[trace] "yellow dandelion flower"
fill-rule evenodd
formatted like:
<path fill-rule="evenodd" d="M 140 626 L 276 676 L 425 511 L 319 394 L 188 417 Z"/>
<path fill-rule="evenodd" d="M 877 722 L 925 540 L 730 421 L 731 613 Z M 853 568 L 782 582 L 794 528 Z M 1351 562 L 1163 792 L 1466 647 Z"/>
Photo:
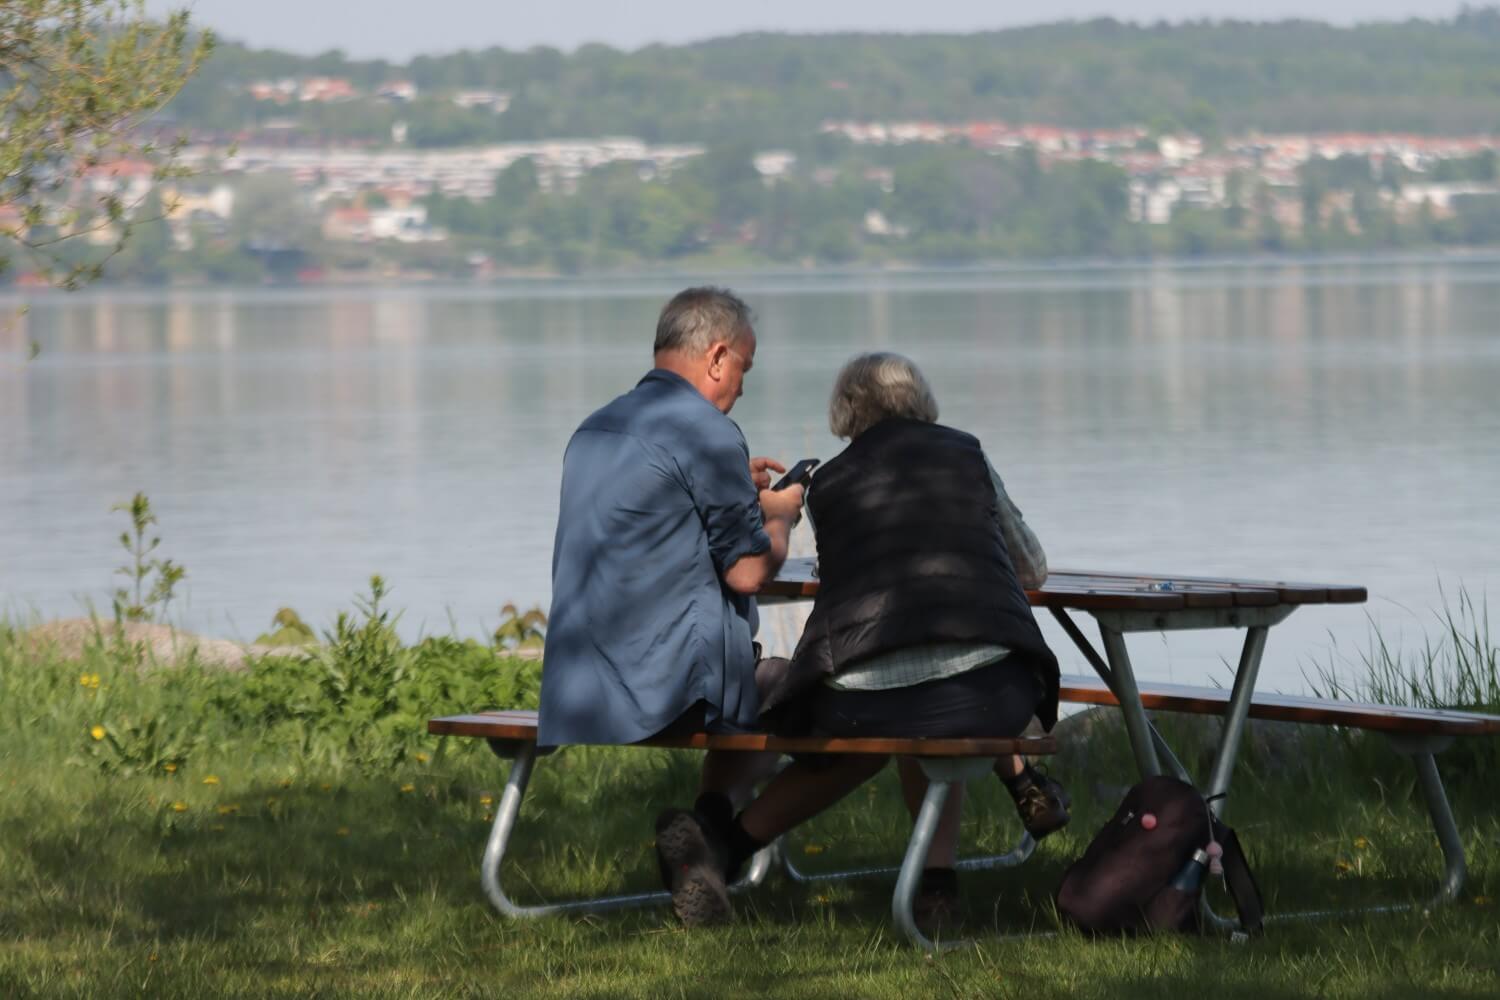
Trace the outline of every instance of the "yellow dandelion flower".
<path fill-rule="evenodd" d="M 1335 867 L 1336 871 L 1342 874 L 1347 873 L 1354 870 L 1354 865 L 1345 859 L 1340 859 L 1335 862 Z"/>
<path fill-rule="evenodd" d="M 399 787 L 402 793 L 412 793 L 416 790 L 414 784 L 410 783 L 406 783 Z"/>
<path fill-rule="evenodd" d="M 239 805 L 235 804 L 222 804 L 217 807 L 218 815 L 223 816 L 234 815 L 238 813 L 240 809 Z"/>
<path fill-rule="evenodd" d="M 337 836 L 344 837 L 348 836 L 350 831 L 347 826 L 342 826 L 337 828 L 336 832 Z"/>
<path fill-rule="evenodd" d="M 93 740 L 100 741 L 104 739 L 106 735 L 106 730 L 104 726 L 96 724 L 90 728 L 89 732 Z"/>
<path fill-rule="evenodd" d="M 1490 897 L 1483 895 L 1474 897 L 1474 904 L 1480 906 L 1487 906 L 1491 904 L 1492 900 Z"/>
<path fill-rule="evenodd" d="M 491 795 L 487 794 L 482 794 L 479 799 L 479 803 L 483 806 L 488 807 L 493 805 L 493 799 Z"/>
<path fill-rule="evenodd" d="M 803 850 L 806 855 L 817 855 L 823 853 L 826 848 L 822 845 L 813 843 L 809 843 L 804 846 Z"/>
<path fill-rule="evenodd" d="M 429 758 L 426 753 L 418 752 L 415 756 L 416 761 L 421 764 L 424 764 L 428 762 Z"/>
<path fill-rule="evenodd" d="M 169 774 L 175 773 L 178 769 L 178 765 L 172 762 L 168 762 L 163 765 L 164 770 Z"/>
<path fill-rule="evenodd" d="M 1370 844 L 1367 838 L 1361 836 L 1354 839 L 1353 844 L 1354 848 L 1358 850 L 1365 850 L 1369 848 Z"/>
<path fill-rule="evenodd" d="M 79 680 L 80 685 L 84 687 L 90 687 L 90 675 L 85 673 L 85 674 L 80 675 Z"/>
<path fill-rule="evenodd" d="M 154 952 L 148 955 L 148 962 L 156 962 L 158 959 L 158 954 Z"/>
<path fill-rule="evenodd" d="M 827 905 L 830 901 L 828 896 L 824 895 L 820 895 L 814 898 L 814 902 L 819 905 Z"/>
<path fill-rule="evenodd" d="M 174 812 L 181 813 L 188 811 L 188 806 L 185 802 L 179 801 L 175 801 L 171 804 L 171 808 Z"/>
<path fill-rule="evenodd" d="M 203 785 L 220 785 L 220 780 L 218 776 L 211 774 L 205 776 L 202 780 Z"/>
<path fill-rule="evenodd" d="M 93 689 L 98 689 L 101 685 L 100 675 L 96 673 L 89 675 L 89 686 Z"/>

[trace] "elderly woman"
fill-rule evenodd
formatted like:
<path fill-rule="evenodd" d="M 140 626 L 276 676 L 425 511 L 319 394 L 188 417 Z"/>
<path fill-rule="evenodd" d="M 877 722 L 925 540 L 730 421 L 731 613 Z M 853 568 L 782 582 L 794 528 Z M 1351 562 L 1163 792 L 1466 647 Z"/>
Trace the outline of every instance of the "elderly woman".
<path fill-rule="evenodd" d="M 1059 669 L 1032 616 L 1023 588 L 1046 577 L 1044 557 L 973 436 L 935 423 L 938 406 L 916 365 L 900 355 L 879 353 L 855 357 L 838 374 L 830 405 L 830 428 L 851 444 L 821 467 L 806 497 L 816 534 L 820 581 L 819 594 L 791 662 L 777 678 L 762 677 L 762 719 L 782 732 L 810 732 L 833 737 L 1007 737 L 1019 735 L 1036 715 L 1048 729 L 1056 719 Z M 724 884 L 753 852 L 839 799 L 883 767 L 883 757 L 844 755 L 794 761 L 737 817 L 726 802 L 701 798 L 693 811 L 669 810 L 658 819 L 658 853 L 678 911 L 686 923 L 714 922 L 730 915 Z M 1014 757 L 996 765 L 1030 833 L 1039 838 L 1067 823 L 1066 800 L 1059 786 Z M 934 842 L 917 902 L 917 918 L 928 925 L 942 921 L 958 892 L 953 865 L 960 797 L 953 795 Z M 904 761 L 903 782 L 909 807 L 917 809 L 926 787 L 918 768 Z"/>
<path fill-rule="evenodd" d="M 1046 577 L 1045 555 L 973 436 L 937 423 L 938 407 L 927 382 L 913 362 L 895 353 L 870 353 L 848 361 L 836 379 L 830 406 L 830 427 L 850 446 L 820 468 L 806 501 L 817 539 L 820 591 L 785 678 L 766 698 L 762 709 L 829 736 L 1002 737 L 1020 735 L 1035 714 L 1049 730 L 1057 718 L 1058 666 L 1036 623 L 1022 588 L 1038 586 Z M 1068 822 L 1067 799 L 1061 788 L 1017 758 L 1000 761 L 996 770 L 1010 792 L 1027 831 L 1039 839 Z M 938 918 L 957 893 L 953 866 L 960 798 L 952 796 L 927 863 L 918 909 Z M 919 769 L 903 760 L 902 777 L 908 804 L 915 814 L 926 786 Z"/>

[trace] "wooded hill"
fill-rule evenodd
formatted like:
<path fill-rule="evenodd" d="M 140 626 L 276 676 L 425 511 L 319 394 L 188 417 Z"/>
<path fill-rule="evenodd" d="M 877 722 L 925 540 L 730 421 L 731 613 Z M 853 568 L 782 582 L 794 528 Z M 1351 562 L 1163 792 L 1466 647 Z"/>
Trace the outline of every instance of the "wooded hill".
<path fill-rule="evenodd" d="M 629 52 L 591 44 L 568 54 L 548 47 L 512 52 L 499 47 L 412 59 L 408 64 L 349 60 L 339 52 L 307 57 L 225 43 L 168 110 L 178 124 L 228 131 L 291 115 L 306 129 L 334 138 L 387 141 L 393 121 L 407 121 L 409 143 L 430 146 L 567 136 L 633 135 L 652 141 L 798 143 L 828 119 L 1043 122 L 1081 127 L 1141 124 L 1163 131 L 1184 127 L 1208 136 L 1252 128 L 1270 131 L 1393 130 L 1432 133 L 1500 132 L 1500 7 L 1466 8 L 1451 19 L 1338 27 L 1310 21 L 1131 24 L 1105 19 L 964 35 L 751 34 L 677 46 L 655 45 Z M 256 102 L 245 89 L 251 81 L 315 75 L 345 77 L 364 95 L 390 79 L 410 80 L 421 92 L 410 105 L 361 98 L 338 104 Z M 513 99 L 505 113 L 455 107 L 450 94 L 465 87 L 507 91 Z M 492 28 L 477 24 L 474 34 L 504 37 L 499 16 Z"/>

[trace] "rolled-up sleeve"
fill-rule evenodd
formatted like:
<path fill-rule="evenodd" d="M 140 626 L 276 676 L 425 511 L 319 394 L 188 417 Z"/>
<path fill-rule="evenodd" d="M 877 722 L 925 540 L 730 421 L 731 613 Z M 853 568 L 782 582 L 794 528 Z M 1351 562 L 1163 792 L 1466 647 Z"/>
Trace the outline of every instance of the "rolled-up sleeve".
<path fill-rule="evenodd" d="M 1022 513 L 1009 496 L 999 475 L 991 464 L 990 473 L 997 496 L 997 516 L 1004 541 L 1023 588 L 1031 589 L 1041 586 L 1049 575 L 1046 556 L 1039 540 L 1024 520 Z"/>
<path fill-rule="evenodd" d="M 764 528 L 764 520 L 756 489 L 750 475 L 748 447 L 736 429 L 733 434 L 714 434 L 704 441 L 693 457 L 690 491 L 706 531 L 710 555 L 721 578 L 740 558 L 766 551 L 772 546 Z"/>

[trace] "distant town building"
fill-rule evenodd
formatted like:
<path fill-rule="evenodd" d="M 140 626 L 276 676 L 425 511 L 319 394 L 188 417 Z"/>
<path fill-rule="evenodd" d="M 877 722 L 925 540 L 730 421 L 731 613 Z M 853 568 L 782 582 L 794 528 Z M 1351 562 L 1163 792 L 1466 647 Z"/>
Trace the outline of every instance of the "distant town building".
<path fill-rule="evenodd" d="M 1482 197 L 1491 198 L 1500 196 L 1500 185 L 1493 183 L 1467 182 L 1448 183 L 1410 183 L 1403 185 L 1399 193 L 1399 215 L 1403 221 L 1417 215 L 1423 206 L 1427 206 L 1433 218 L 1452 218 L 1455 213 L 1455 203 L 1467 198 Z"/>
<path fill-rule="evenodd" d="M 796 163 L 797 157 L 789 151 L 774 150 L 756 154 L 753 159 L 753 165 L 765 183 L 770 184 L 785 177 Z"/>
<path fill-rule="evenodd" d="M 452 103 L 462 108 L 479 108 L 489 110 L 496 114 L 502 113 L 508 109 L 512 98 L 508 92 L 492 90 L 469 89 L 455 92 L 451 97 Z"/>
<path fill-rule="evenodd" d="M 375 95 L 377 99 L 394 102 L 408 103 L 415 100 L 418 95 L 418 88 L 414 83 L 408 80 L 393 80 L 384 82 L 376 88 Z"/>
<path fill-rule="evenodd" d="M 327 77 L 305 77 L 300 84 L 298 95 L 299 101 L 306 102 L 331 103 L 351 100 L 358 96 L 351 82 L 345 78 Z"/>
<path fill-rule="evenodd" d="M 259 101 L 273 102 L 279 104 L 288 104 L 296 98 L 299 88 L 298 81 L 291 78 L 286 78 L 278 81 L 257 81 L 250 84 L 247 89 L 254 100 Z"/>

